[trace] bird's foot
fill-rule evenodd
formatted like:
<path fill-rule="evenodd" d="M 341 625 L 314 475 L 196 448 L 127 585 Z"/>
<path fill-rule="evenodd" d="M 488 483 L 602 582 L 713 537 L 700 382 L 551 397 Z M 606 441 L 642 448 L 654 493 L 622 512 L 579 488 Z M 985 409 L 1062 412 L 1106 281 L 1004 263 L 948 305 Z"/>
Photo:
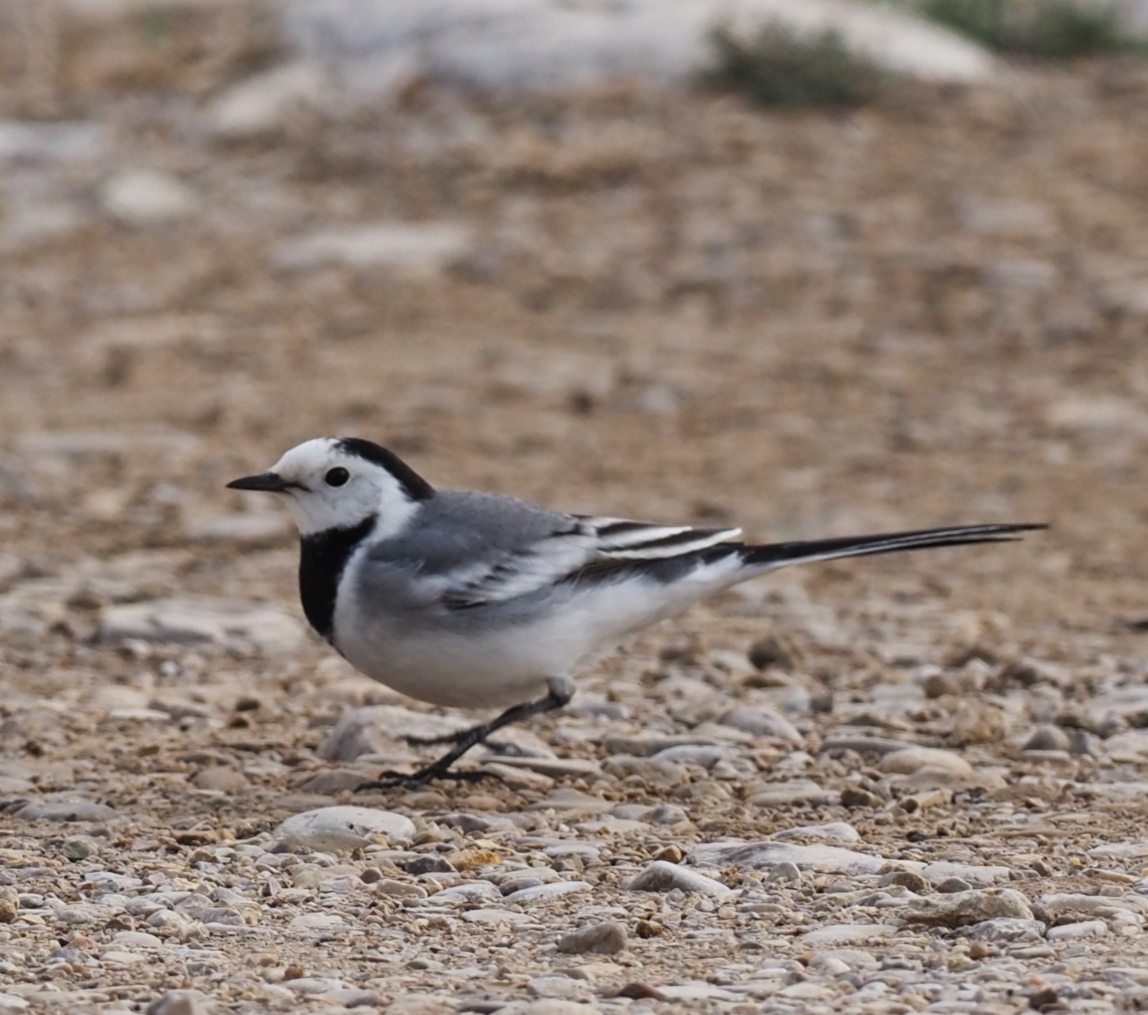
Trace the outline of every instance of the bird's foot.
<path fill-rule="evenodd" d="M 413 735 L 403 735 L 400 739 L 407 744 L 413 746 L 427 746 L 459 743 L 468 737 L 473 731 L 469 727 L 446 734 L 430 737 L 424 737 Z"/>
<path fill-rule="evenodd" d="M 358 793 L 373 790 L 401 788 L 408 789 L 422 788 L 437 779 L 464 782 L 475 782 L 487 778 L 498 778 L 496 773 L 480 770 L 453 771 L 432 765 L 413 773 L 403 773 L 391 770 L 383 771 L 376 780 L 365 781 L 356 786 L 354 792 Z"/>

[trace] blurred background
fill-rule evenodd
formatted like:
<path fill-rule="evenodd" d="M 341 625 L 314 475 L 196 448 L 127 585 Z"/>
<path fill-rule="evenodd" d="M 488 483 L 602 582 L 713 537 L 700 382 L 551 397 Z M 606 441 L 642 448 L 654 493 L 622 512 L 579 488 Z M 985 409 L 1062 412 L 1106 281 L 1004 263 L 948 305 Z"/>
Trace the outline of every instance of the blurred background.
<path fill-rule="evenodd" d="M 1070 631 L 1083 655 L 1137 646 L 1145 619 L 1144 474 L 1148 435 L 1148 63 L 1144 60 L 1148 7 L 1044 0 L 550 2 L 398 4 L 371 0 L 1 0 L 0 5 L 0 565 L 9 645 L 51 630 L 82 641 L 105 606 L 158 593 L 134 572 L 142 551 L 179 551 L 179 565 L 157 565 L 159 586 L 277 601 L 293 611 L 293 536 L 280 512 L 221 488 L 311 435 L 356 433 L 390 445 L 437 485 L 483 486 L 574 510 L 743 525 L 755 538 L 776 539 L 976 521 L 1051 521 L 1054 531 L 1015 550 L 821 569 L 801 582 L 839 584 L 834 600 L 854 603 L 872 586 L 989 613 L 1056 653 Z M 124 558 L 117 580 L 84 578 L 99 561 Z"/>

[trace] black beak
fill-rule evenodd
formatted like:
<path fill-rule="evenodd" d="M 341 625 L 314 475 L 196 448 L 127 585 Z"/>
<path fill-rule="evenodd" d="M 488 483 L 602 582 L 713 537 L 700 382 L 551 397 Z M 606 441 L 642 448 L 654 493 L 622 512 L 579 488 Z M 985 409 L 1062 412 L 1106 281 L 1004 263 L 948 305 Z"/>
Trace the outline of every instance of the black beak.
<path fill-rule="evenodd" d="M 240 490 L 285 493 L 295 485 L 286 481 L 274 472 L 266 472 L 264 473 L 238 478 L 228 483 L 226 487 Z"/>

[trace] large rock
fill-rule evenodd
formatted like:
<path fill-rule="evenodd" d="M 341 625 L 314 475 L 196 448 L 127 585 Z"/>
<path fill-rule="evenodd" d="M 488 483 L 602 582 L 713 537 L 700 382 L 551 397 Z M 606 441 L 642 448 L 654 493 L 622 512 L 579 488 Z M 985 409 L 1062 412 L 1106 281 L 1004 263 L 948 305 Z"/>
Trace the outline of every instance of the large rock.
<path fill-rule="evenodd" d="M 332 852 L 339 849 L 354 849 L 369 845 L 371 834 L 382 833 L 393 839 L 406 840 L 413 838 L 416 828 L 409 818 L 392 812 L 352 805 L 321 808 L 297 814 L 285 820 L 275 829 L 273 836 L 277 841 L 304 845 L 321 852 Z"/>
<path fill-rule="evenodd" d="M 298 648 L 304 638 L 302 626 L 289 615 L 273 607 L 206 598 L 169 598 L 143 603 L 109 606 L 103 610 L 99 627 L 99 639 L 106 643 L 116 643 L 131 639 L 161 643 L 214 644 L 240 650 L 256 650 L 270 654 L 291 652 Z"/>
<path fill-rule="evenodd" d="M 692 850 L 687 860 L 690 864 L 719 869 L 729 866 L 746 867 L 762 869 L 771 868 L 783 863 L 791 863 L 800 870 L 811 870 L 852 875 L 876 874 L 889 862 L 883 857 L 869 855 L 838 847 L 821 845 L 799 845 L 781 842 L 761 841 L 746 843 L 720 843 L 704 844 Z"/>
<path fill-rule="evenodd" d="M 849 3 L 842 0 L 629 0 L 625 3 L 575 4 L 552 0 L 428 0 L 418 3 L 395 3 L 391 0 L 292 0 L 286 10 L 287 30 L 304 56 L 325 66 L 348 89 L 361 92 L 393 90 L 416 75 L 502 90 L 556 89 L 590 83 L 603 78 L 638 75 L 662 82 L 687 79 L 711 59 L 711 32 L 720 24 L 748 37 L 768 22 L 780 22 L 798 34 L 813 35 L 833 27 L 853 50 L 865 54 L 889 70 L 928 80 L 968 82 L 989 78 L 994 65 L 986 51 L 961 36 L 891 6 Z"/>

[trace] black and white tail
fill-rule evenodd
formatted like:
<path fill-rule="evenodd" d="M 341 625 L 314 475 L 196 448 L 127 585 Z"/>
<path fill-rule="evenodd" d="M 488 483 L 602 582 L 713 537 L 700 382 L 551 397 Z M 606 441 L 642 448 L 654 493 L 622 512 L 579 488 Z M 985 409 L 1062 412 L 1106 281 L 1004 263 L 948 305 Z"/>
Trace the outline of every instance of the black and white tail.
<path fill-rule="evenodd" d="M 760 573 L 794 564 L 859 556 L 966 545 L 1015 541 L 1019 533 L 1047 529 L 1045 524 L 984 524 L 903 532 L 746 546 L 741 549 L 741 562 Z"/>

